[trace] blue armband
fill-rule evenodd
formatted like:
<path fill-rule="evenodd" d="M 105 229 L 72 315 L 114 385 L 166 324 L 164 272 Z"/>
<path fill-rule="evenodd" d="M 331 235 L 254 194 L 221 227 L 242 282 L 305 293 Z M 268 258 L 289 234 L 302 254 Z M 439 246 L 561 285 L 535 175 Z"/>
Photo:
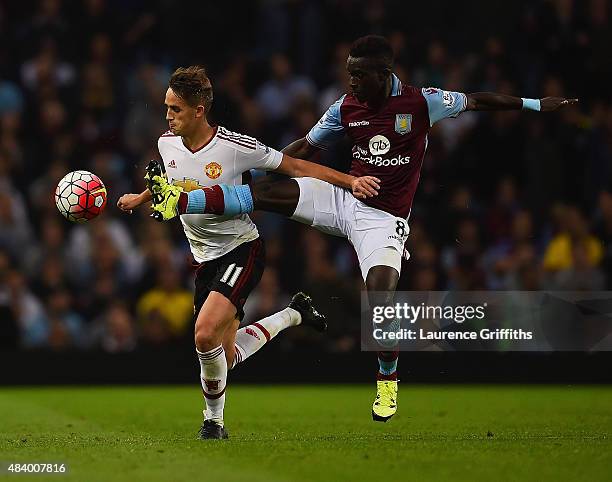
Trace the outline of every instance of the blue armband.
<path fill-rule="evenodd" d="M 195 190 L 187 193 L 188 195 L 187 206 L 184 214 L 203 214 L 206 204 L 206 200 L 204 191 L 200 189 Z"/>
<path fill-rule="evenodd" d="M 186 208 L 184 214 L 210 214 L 232 216 L 253 212 L 254 208 L 254 204 L 250 186 L 246 185 L 231 185 L 221 184 L 204 189 L 197 189 L 186 194 L 187 196 Z"/>
<path fill-rule="evenodd" d="M 541 109 L 541 104 L 539 99 L 536 99 L 522 98 L 522 102 L 523 102 L 522 108 L 523 110 L 527 110 L 540 111 Z"/>
<path fill-rule="evenodd" d="M 254 205 L 251 190 L 248 185 L 229 185 L 221 184 L 220 186 L 224 195 L 224 214 L 229 215 L 233 215 L 249 213 L 253 211 Z"/>

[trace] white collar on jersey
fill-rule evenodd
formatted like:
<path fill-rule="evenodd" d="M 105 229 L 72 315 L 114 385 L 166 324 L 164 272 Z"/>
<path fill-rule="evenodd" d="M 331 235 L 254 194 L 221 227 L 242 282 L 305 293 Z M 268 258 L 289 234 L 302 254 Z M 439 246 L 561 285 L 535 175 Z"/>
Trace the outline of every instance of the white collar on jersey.
<path fill-rule="evenodd" d="M 402 84 L 399 78 L 393 73 L 392 74 L 392 83 L 391 96 L 396 96 L 400 95 L 402 87 Z"/>

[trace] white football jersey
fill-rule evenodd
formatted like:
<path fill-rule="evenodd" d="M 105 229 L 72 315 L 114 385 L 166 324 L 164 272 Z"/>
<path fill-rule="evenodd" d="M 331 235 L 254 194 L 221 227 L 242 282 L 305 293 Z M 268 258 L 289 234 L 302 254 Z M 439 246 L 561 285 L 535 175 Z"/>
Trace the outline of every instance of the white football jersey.
<path fill-rule="evenodd" d="M 173 135 L 169 130 L 159 138 L 158 148 L 163 161 L 169 182 L 190 191 L 219 184 L 236 185 L 247 183 L 247 179 L 243 179 L 243 175 L 251 169 L 274 170 L 281 164 L 283 154 L 260 143 L 254 138 L 232 132 L 219 126 L 211 140 L 197 151 L 193 152 L 184 145 L 181 137 Z M 257 239 L 259 235 L 256 227 L 247 214 L 232 216 L 220 216 L 208 214 L 186 214 L 180 216 L 183 227 L 194 257 L 197 262 L 205 262 L 221 257 L 241 244 Z"/>

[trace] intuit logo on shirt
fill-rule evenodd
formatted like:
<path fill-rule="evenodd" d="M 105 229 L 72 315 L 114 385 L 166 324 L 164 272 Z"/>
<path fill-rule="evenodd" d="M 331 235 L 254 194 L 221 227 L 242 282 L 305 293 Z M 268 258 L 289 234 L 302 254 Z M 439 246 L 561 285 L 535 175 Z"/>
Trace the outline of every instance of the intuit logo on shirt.
<path fill-rule="evenodd" d="M 376 135 L 370 139 L 369 144 L 369 149 L 372 155 L 379 155 L 386 154 L 390 150 L 391 144 L 388 138 L 382 135 Z"/>

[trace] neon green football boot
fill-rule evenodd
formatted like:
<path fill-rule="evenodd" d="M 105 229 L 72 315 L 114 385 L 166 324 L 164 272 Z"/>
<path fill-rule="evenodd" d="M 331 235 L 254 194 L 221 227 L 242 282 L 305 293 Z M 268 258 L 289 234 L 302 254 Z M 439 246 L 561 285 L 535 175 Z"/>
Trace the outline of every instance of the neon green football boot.
<path fill-rule="evenodd" d="M 153 212 L 151 215 L 156 221 L 167 221 L 179 215 L 178 206 L 180 196 L 184 191 L 181 187 L 170 184 L 162 173 L 161 165 L 156 161 L 151 161 L 147 167 L 146 171 L 145 180 L 147 187 L 152 192 L 152 208 Z"/>
<path fill-rule="evenodd" d="M 372 407 L 372 417 L 374 421 L 385 422 L 391 418 L 397 412 L 397 402 L 398 382 L 389 380 L 377 380 L 377 395 Z"/>

